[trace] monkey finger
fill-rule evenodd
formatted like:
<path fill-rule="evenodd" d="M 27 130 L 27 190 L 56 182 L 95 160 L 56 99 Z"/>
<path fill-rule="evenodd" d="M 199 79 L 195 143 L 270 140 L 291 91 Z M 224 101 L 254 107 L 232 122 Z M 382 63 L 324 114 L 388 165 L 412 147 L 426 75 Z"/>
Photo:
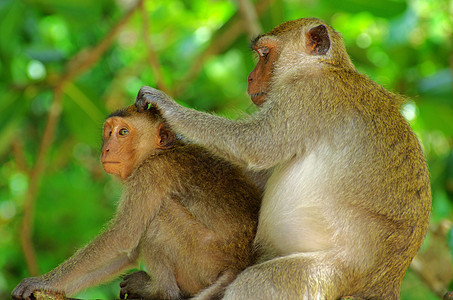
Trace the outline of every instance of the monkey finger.
<path fill-rule="evenodd" d="M 135 276 L 137 276 L 136 273 L 139 273 L 143 271 L 138 271 L 136 272 L 132 272 L 134 273 L 127 274 L 122 277 L 122 282 L 121 281 L 120 285 L 122 288 L 125 285 L 123 284 L 126 284 L 129 279 Z M 122 283 L 123 285 L 123 286 L 121 286 Z"/>
<path fill-rule="evenodd" d="M 30 300 L 35 299 L 34 295 L 33 294 L 35 291 L 35 289 L 26 289 L 22 295 L 22 299 Z"/>
<path fill-rule="evenodd" d="M 148 105 L 150 102 L 148 97 L 145 97 L 145 96 L 151 88 L 146 86 L 142 86 L 144 87 L 141 87 L 138 93 L 136 98 L 135 105 L 138 111 L 141 112 L 145 111 L 147 109 Z"/>
<path fill-rule="evenodd" d="M 160 91 L 156 89 L 149 86 L 142 86 L 139 91 L 139 94 L 153 94 L 157 91 Z"/>
<path fill-rule="evenodd" d="M 125 282 L 124 280 L 120 282 L 120 288 L 124 288 L 127 284 L 127 282 Z"/>
<path fill-rule="evenodd" d="M 173 99 L 163 92 L 157 89 L 151 88 L 153 87 L 143 86 L 139 91 L 136 100 L 135 104 L 139 112 L 147 109 L 149 103 L 155 107 L 159 110 L 163 108 L 162 105 L 166 105 L 170 103 L 177 103 Z"/>
<path fill-rule="evenodd" d="M 138 112 L 142 112 L 146 110 L 148 107 L 148 102 L 147 104 L 146 99 L 140 98 L 140 94 L 139 96 L 138 94 L 135 102 L 135 106 L 136 106 Z"/>
<path fill-rule="evenodd" d="M 162 92 L 158 90 L 148 86 L 145 86 L 141 87 L 137 95 L 136 99 L 135 104 L 139 112 L 142 112 L 148 108 L 148 104 L 156 103 L 155 102 L 156 98 L 162 98 Z"/>
<path fill-rule="evenodd" d="M 131 298 L 131 294 L 129 290 L 128 285 L 127 278 L 126 280 L 122 279 L 124 280 L 120 283 L 120 299 L 126 299 L 126 297 L 127 295 L 127 298 Z"/>
<path fill-rule="evenodd" d="M 119 285 L 120 285 L 120 288 L 125 288 L 128 284 L 130 280 L 129 280 L 131 276 L 130 276 L 131 274 L 127 275 L 125 275 L 122 279 L 122 280 Z"/>
<path fill-rule="evenodd" d="M 27 299 L 26 289 L 27 288 L 19 284 L 19 286 L 15 288 L 11 294 L 12 299 L 14 300 L 18 300 Z"/>
<path fill-rule="evenodd" d="M 127 289 L 121 289 L 120 292 L 120 299 L 139 299 L 143 298 L 142 296 L 136 293 L 131 292 Z"/>
<path fill-rule="evenodd" d="M 31 300 L 35 298 L 33 296 L 32 298 L 33 292 L 29 292 L 25 291 L 21 293 L 14 293 L 11 295 L 13 300 Z"/>
<path fill-rule="evenodd" d="M 131 274 L 134 274 L 132 273 L 130 274 L 127 274 L 122 277 L 123 282 L 128 280 L 131 276 Z"/>

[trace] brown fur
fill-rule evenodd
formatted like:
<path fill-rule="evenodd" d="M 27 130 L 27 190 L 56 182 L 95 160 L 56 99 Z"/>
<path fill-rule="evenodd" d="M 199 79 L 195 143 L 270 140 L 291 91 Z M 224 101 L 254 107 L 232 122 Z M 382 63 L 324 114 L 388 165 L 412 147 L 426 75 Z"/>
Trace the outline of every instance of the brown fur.
<path fill-rule="evenodd" d="M 121 296 L 128 294 L 128 298 L 163 299 L 176 299 L 198 295 L 199 300 L 221 297 L 225 288 L 240 272 L 254 261 L 252 241 L 255 235 L 260 201 L 260 193 L 257 187 L 251 183 L 240 169 L 211 154 L 201 147 L 181 142 L 168 132 L 162 135 L 162 119 L 153 113 L 139 114 L 130 109 L 114 113 L 106 122 L 104 133 L 103 162 L 115 161 L 114 167 L 105 166 L 106 170 L 119 176 L 124 182 L 124 191 L 117 212 L 109 227 L 91 243 L 52 271 L 42 276 L 24 279 L 12 293 L 13 299 L 24 299 L 37 290 L 52 291 L 65 294 L 73 294 L 82 289 L 103 282 L 136 265 L 141 257 L 149 271 L 149 275 L 142 271 L 127 275 L 121 284 Z M 130 151 L 138 162 L 121 162 L 121 156 Z M 133 151 L 139 146 L 148 153 L 140 162 L 141 156 Z M 128 128 L 128 134 L 118 135 L 119 130 Z M 143 138 L 147 141 L 146 146 L 140 145 Z M 111 155 L 116 151 L 122 151 L 119 156 Z M 165 143 L 155 146 L 165 137 Z M 145 124 L 149 135 L 143 132 Z"/>
<path fill-rule="evenodd" d="M 391 93 L 356 71 L 347 54 L 341 36 L 323 21 L 312 18 L 286 22 L 252 42 L 252 47 L 260 56 L 257 66 L 248 79 L 252 100 L 260 105 L 258 112 L 242 120 L 230 120 L 182 107 L 165 94 L 149 87 L 143 87 L 137 97 L 136 106 L 142 109 L 149 103 L 158 108 L 173 129 L 190 139 L 235 162 L 254 170 L 273 170 L 266 184 L 255 242 L 262 252 L 261 263 L 246 269 L 226 290 L 226 299 L 335 299 L 348 295 L 372 299 L 399 299 L 400 285 L 406 270 L 422 243 L 429 220 L 431 201 L 428 169 L 418 140 L 399 110 L 404 98 Z"/>

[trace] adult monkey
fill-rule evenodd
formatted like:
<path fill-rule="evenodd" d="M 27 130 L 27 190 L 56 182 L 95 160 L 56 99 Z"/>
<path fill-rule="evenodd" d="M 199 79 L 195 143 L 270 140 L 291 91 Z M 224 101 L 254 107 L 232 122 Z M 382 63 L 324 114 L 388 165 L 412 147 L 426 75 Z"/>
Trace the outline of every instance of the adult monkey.
<path fill-rule="evenodd" d="M 158 108 L 174 130 L 233 161 L 254 170 L 274 169 L 266 185 L 255 242 L 262 252 L 262 262 L 245 270 L 227 289 L 225 299 L 336 299 L 346 294 L 369 299 L 399 299 L 400 286 L 405 272 L 423 240 L 429 220 L 431 201 L 428 170 L 419 142 L 399 110 L 403 98 L 391 93 L 356 71 L 347 54 L 341 36 L 325 23 L 317 19 L 311 18 L 286 22 L 254 40 L 251 47 L 260 55 L 257 65 L 248 78 L 248 91 L 254 103 L 260 106 L 258 112 L 242 120 L 231 120 L 185 108 L 160 91 L 147 87 L 141 88 L 135 105 L 142 111 L 150 103 Z"/>

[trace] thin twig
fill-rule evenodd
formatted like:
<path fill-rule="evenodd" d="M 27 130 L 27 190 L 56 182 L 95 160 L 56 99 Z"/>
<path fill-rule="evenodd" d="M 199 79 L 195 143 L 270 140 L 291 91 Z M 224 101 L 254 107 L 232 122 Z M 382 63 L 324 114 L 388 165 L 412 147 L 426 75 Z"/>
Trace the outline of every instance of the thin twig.
<path fill-rule="evenodd" d="M 107 50 L 111 45 L 113 41 L 118 33 L 122 28 L 129 20 L 133 14 L 142 4 L 143 0 L 140 0 L 132 9 L 128 11 L 124 17 L 115 25 L 105 37 L 102 41 L 93 48 L 89 49 L 85 49 L 81 51 L 71 59 L 68 63 L 68 70 L 65 75 L 60 79 L 63 81 L 70 81 L 78 75 L 86 70 L 96 63 Z"/>
<path fill-rule="evenodd" d="M 253 4 L 250 0 L 237 0 L 238 4 L 239 12 L 241 13 L 242 17 L 243 24 L 247 32 L 250 39 L 256 36 L 261 33 L 262 33 L 262 27 L 258 19 L 257 13 Z"/>
<path fill-rule="evenodd" d="M 176 97 L 184 92 L 190 83 L 195 79 L 202 69 L 205 61 L 210 57 L 222 52 L 226 49 L 238 38 L 240 34 L 244 32 L 244 26 L 240 17 L 236 13 L 225 26 L 221 28 L 213 35 L 214 37 L 208 47 L 199 55 L 195 58 L 189 70 L 173 89 L 175 96 Z M 255 4 L 255 9 L 258 15 L 261 16 L 274 0 L 262 0 Z"/>
<path fill-rule="evenodd" d="M 58 85 L 54 91 L 54 95 L 44 132 L 39 149 L 36 162 L 31 172 L 29 184 L 24 203 L 24 212 L 21 230 L 21 243 L 27 265 L 31 275 L 35 276 L 39 274 L 39 270 L 31 236 L 32 234 L 36 197 L 37 191 L 41 181 L 45 165 L 45 157 L 52 142 L 56 126 L 58 122 L 61 112 L 62 96 L 61 85 Z"/>
<path fill-rule="evenodd" d="M 21 171 L 30 175 L 30 167 L 26 160 L 23 142 L 19 138 L 15 138 L 12 142 L 12 153 L 15 161 L 18 167 Z"/>
<path fill-rule="evenodd" d="M 154 75 L 156 82 L 157 88 L 161 90 L 170 95 L 171 95 L 171 91 L 165 83 L 164 78 L 162 71 L 162 68 L 159 62 L 157 53 L 155 51 L 149 36 L 149 20 L 146 11 L 144 1 L 140 7 L 142 15 L 142 28 L 143 38 L 148 52 L 147 54 L 148 62 Z"/>

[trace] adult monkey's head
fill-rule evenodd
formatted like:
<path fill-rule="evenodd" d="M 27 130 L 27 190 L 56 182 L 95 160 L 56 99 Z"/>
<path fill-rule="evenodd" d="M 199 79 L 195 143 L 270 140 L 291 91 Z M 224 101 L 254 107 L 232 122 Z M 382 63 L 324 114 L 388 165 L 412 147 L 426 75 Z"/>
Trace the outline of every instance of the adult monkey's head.
<path fill-rule="evenodd" d="M 318 74 L 327 66 L 341 66 L 343 68 L 354 68 L 346 52 L 341 35 L 319 19 L 313 18 L 290 21 L 283 23 L 267 33 L 259 36 L 252 41 L 251 45 L 251 49 L 257 53 L 259 59 L 255 68 L 248 76 L 248 93 L 252 100 L 256 105 L 260 105 L 267 101 L 267 98 L 274 82 L 285 80 L 286 78 L 294 80 L 294 75 L 299 73 L 302 77 L 309 72 L 312 76 Z M 289 86 L 280 84 L 277 86 Z"/>

